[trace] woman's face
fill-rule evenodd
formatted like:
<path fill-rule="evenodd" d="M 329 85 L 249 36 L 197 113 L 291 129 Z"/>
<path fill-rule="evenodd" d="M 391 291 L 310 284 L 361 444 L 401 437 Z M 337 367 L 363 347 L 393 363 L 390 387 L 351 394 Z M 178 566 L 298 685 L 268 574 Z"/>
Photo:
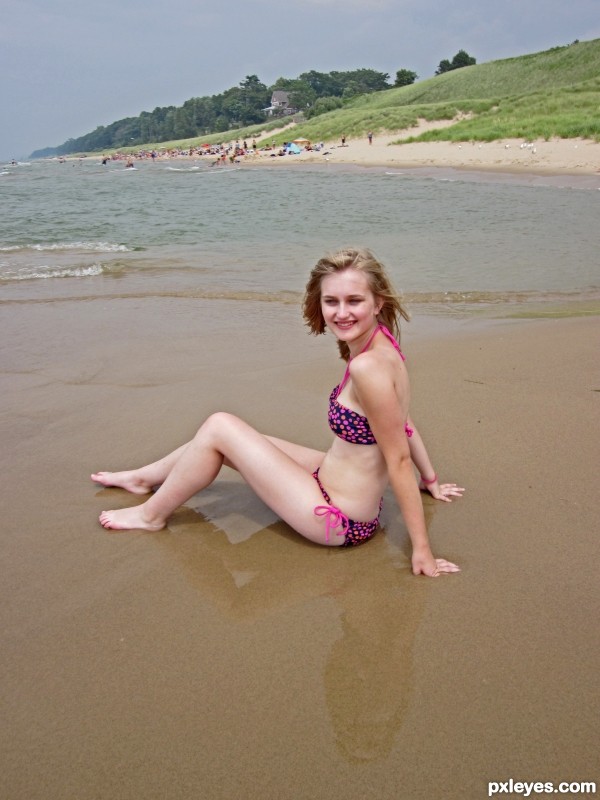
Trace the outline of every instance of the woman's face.
<path fill-rule="evenodd" d="M 321 309 L 326 325 L 338 339 L 347 342 L 350 347 L 352 343 L 360 343 L 370 335 L 376 323 L 376 316 L 383 304 L 373 293 L 369 286 L 367 277 L 359 270 L 349 268 L 343 271 L 326 276 L 321 283 Z"/>

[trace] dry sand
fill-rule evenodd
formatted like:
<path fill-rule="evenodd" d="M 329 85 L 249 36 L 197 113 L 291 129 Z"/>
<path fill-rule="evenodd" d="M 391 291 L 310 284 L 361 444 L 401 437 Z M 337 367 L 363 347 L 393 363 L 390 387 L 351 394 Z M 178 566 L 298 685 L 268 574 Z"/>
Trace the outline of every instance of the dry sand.
<path fill-rule="evenodd" d="M 599 388 L 597 319 L 461 322 L 416 318 L 402 339 L 413 381 L 413 411 L 442 476 L 467 485 L 466 497 L 448 506 L 425 502 L 434 551 L 462 564 L 462 574 L 430 581 L 410 575 L 406 534 L 393 499 L 386 497 L 385 530 L 363 548 L 330 551 L 302 540 L 276 519 L 230 473 L 176 514 L 161 534 L 107 533 L 96 522 L 100 509 L 130 504 L 130 496 L 92 485 L 88 473 L 147 461 L 190 436 L 203 416 L 220 407 L 243 415 L 261 429 L 321 447 L 327 445 L 326 396 L 342 370 L 331 339 L 307 337 L 296 308 L 240 302 L 233 316 L 227 303 L 167 298 L 4 305 L 0 320 L 3 506 L 2 519 L 2 711 L 0 795 L 8 800 L 190 800 L 315 800 L 473 799 L 487 797 L 487 781 L 597 781 L 598 602 L 596 474 Z"/>
<path fill-rule="evenodd" d="M 471 170 L 521 172 L 548 174 L 597 175 L 600 188 L 600 143 L 583 139 L 557 139 L 528 142 L 522 139 L 509 139 L 487 143 L 456 143 L 444 142 L 393 144 L 399 140 L 418 135 L 430 129 L 448 127 L 453 121 L 430 123 L 422 121 L 418 126 L 391 134 L 375 135 L 370 146 L 367 139 L 348 139 L 345 147 L 341 145 L 341 141 L 327 142 L 321 152 L 303 152 L 297 155 L 271 158 L 269 153 L 263 153 L 255 159 L 249 157 L 246 161 L 262 163 L 267 159 L 269 164 L 310 163 L 353 164 L 364 166 L 384 166 L 397 169 L 427 167 L 445 167 Z M 289 128 L 289 137 L 293 140 L 293 128 Z M 265 136 L 261 141 L 268 142 L 271 137 Z"/>

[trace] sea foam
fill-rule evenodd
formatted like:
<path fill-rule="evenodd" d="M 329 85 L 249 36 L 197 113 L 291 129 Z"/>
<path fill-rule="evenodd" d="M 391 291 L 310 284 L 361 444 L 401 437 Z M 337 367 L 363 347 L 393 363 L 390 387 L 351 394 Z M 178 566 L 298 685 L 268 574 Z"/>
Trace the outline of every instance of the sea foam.
<path fill-rule="evenodd" d="M 32 268 L 24 268 L 16 270 L 4 270 L 0 264 L 0 281 L 20 281 L 57 278 L 64 278 L 93 277 L 104 274 L 105 271 L 100 263 L 87 266 L 59 267 L 52 267 L 43 265 Z"/>
<path fill-rule="evenodd" d="M 23 245 L 14 245 L 0 246 L 0 252 L 35 251 L 39 252 L 56 251 L 70 251 L 93 252 L 105 253 L 116 252 L 132 252 L 126 245 L 107 242 L 93 242 L 77 241 L 75 242 L 45 243 L 34 243 Z"/>

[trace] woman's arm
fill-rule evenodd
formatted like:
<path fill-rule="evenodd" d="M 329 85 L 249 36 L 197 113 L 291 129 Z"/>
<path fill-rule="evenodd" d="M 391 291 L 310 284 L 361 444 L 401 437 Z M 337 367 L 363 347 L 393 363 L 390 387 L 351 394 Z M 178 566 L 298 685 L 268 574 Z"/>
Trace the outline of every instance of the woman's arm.
<path fill-rule="evenodd" d="M 444 559 L 436 559 L 431 552 L 420 493 L 415 479 L 408 442 L 404 427 L 407 411 L 399 403 L 392 372 L 385 365 L 363 357 L 354 359 L 351 372 L 354 388 L 386 463 L 389 479 L 410 537 L 412 546 L 412 570 L 415 575 L 422 574 L 433 577 L 445 572 L 457 572 L 460 568 Z M 406 384 L 405 402 L 407 406 L 408 380 L 406 374 L 402 377 Z"/>
<path fill-rule="evenodd" d="M 432 464 L 421 436 L 409 415 L 407 419 L 407 425 L 413 434 L 407 439 L 411 458 L 420 475 L 419 487 L 420 491 L 427 491 L 436 499 L 448 502 L 452 502 L 452 496 L 461 497 L 464 491 L 464 487 L 458 487 L 455 483 L 440 484 L 434 468 Z"/>
<path fill-rule="evenodd" d="M 390 483 L 399 506 L 411 540 L 412 548 L 412 570 L 415 575 L 422 574 L 433 577 L 443 572 L 459 571 L 457 566 L 442 559 L 437 559 L 433 556 L 426 527 L 421 498 L 415 478 L 409 452 L 406 446 L 407 453 L 403 455 L 396 454 L 386 458 Z"/>

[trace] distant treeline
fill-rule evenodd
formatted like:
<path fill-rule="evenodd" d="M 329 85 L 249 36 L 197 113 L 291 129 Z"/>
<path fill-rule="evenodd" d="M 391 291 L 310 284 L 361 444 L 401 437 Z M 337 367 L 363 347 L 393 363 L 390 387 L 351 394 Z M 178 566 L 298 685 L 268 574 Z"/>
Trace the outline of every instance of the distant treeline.
<path fill-rule="evenodd" d="M 122 119 L 58 146 L 35 151 L 30 157 L 37 158 L 116 149 L 151 143 L 158 143 L 197 137 L 261 123 L 272 117 L 293 111 L 302 113 L 306 119 L 341 107 L 350 100 L 358 96 L 412 83 L 419 77 L 409 69 L 398 69 L 394 83 L 390 83 L 390 75 L 366 67 L 350 71 L 335 71 L 323 73 L 312 70 L 293 79 L 281 77 L 271 86 L 267 87 L 256 75 L 247 76 L 240 84 L 217 95 L 191 98 L 179 106 L 156 107 L 153 112 L 142 112 L 139 116 Z M 441 61 L 436 74 L 477 63 L 475 59 L 461 49 L 451 61 Z M 288 93 L 288 108 L 270 108 L 273 93 L 278 90 Z"/>
<path fill-rule="evenodd" d="M 270 107 L 273 91 L 282 90 L 289 94 L 289 107 L 302 112 L 308 117 L 342 106 L 345 101 L 358 95 L 391 88 L 390 75 L 371 69 L 362 68 L 352 71 L 323 73 L 312 71 L 302 74 L 296 79 L 280 78 L 269 88 L 255 75 L 247 76 L 240 84 L 217 95 L 191 98 L 179 106 L 156 107 L 153 112 L 142 112 L 139 116 L 122 119 L 75 139 L 70 139 L 60 146 L 36 151 L 31 156 L 35 158 L 111 149 L 197 137 L 264 122 L 268 117 L 266 110 Z"/>

